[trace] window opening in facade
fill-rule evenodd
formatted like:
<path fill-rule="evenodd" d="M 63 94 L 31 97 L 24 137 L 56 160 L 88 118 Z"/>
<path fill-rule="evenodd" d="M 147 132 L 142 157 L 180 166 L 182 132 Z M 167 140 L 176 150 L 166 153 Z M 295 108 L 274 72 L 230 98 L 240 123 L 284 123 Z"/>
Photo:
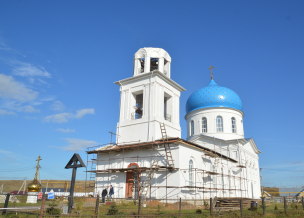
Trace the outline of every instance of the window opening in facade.
<path fill-rule="evenodd" d="M 135 102 L 136 100 L 135 109 L 134 119 L 138 119 L 142 118 L 143 112 L 143 94 L 139 94 L 135 96 Z"/>
<path fill-rule="evenodd" d="M 193 161 L 194 160 L 190 159 L 189 164 L 189 186 L 194 186 L 193 177 Z"/>
<path fill-rule="evenodd" d="M 165 59 L 164 60 L 164 73 L 167 77 L 168 75 L 169 68 L 168 65 L 169 67 L 169 62 Z"/>
<path fill-rule="evenodd" d="M 158 70 L 159 60 L 158 58 L 151 58 L 150 61 L 150 71 L 157 70 Z"/>
<path fill-rule="evenodd" d="M 232 133 L 236 133 L 236 120 L 233 116 L 231 119 L 232 127 Z"/>
<path fill-rule="evenodd" d="M 171 121 L 171 116 L 168 112 L 168 102 L 169 98 L 168 97 L 164 97 L 164 116 L 165 120 Z"/>
<path fill-rule="evenodd" d="M 194 122 L 192 119 L 191 123 L 190 132 L 191 130 L 190 135 L 193 136 L 194 134 Z"/>
<path fill-rule="evenodd" d="M 205 133 L 207 132 L 207 120 L 204 116 L 202 119 L 202 132 Z"/>
<path fill-rule="evenodd" d="M 143 73 L 144 72 L 145 62 L 145 58 L 141 58 L 140 61 L 140 66 L 141 66 L 139 70 L 140 70 L 140 73 Z"/>
<path fill-rule="evenodd" d="M 216 119 L 216 128 L 217 132 L 223 132 L 223 120 L 221 116 L 218 116 Z"/>

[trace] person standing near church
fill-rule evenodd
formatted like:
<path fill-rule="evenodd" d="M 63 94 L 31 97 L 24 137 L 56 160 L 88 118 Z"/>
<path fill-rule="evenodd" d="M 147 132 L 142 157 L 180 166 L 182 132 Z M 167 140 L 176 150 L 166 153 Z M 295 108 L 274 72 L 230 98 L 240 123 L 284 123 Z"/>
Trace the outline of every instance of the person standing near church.
<path fill-rule="evenodd" d="M 113 189 L 112 185 L 110 185 L 109 195 L 110 199 L 111 202 L 112 196 L 113 194 L 114 196 L 114 187 Z"/>
<path fill-rule="evenodd" d="M 105 197 L 107 196 L 107 192 L 108 194 L 106 187 L 102 192 L 102 203 L 105 203 Z"/>

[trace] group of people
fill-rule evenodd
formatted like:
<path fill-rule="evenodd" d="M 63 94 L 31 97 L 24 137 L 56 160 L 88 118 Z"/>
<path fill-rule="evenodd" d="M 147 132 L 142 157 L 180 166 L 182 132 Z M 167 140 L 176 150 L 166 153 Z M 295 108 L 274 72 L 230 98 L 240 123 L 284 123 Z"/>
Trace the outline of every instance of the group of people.
<path fill-rule="evenodd" d="M 106 188 L 102 191 L 102 203 L 105 203 L 105 198 L 108 194 L 108 192 Z M 114 195 L 114 187 L 113 189 L 112 185 L 110 185 L 109 194 L 109 201 L 113 200 L 112 199 L 112 195 Z"/>

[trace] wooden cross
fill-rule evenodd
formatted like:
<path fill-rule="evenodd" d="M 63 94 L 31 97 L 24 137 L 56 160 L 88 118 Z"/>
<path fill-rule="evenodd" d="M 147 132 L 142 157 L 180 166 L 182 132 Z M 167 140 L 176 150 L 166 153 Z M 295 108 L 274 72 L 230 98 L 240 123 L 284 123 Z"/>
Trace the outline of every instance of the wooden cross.
<path fill-rule="evenodd" d="M 86 167 L 83 161 L 79 155 L 80 154 L 75 153 L 70 160 L 66 166 L 65 169 L 69 169 L 71 168 L 73 169 L 72 174 L 72 176 L 70 188 L 70 196 L 68 198 L 69 203 L 68 204 L 68 213 L 71 213 L 73 204 L 73 200 L 74 190 L 76 178 L 76 172 L 77 168 L 82 167 Z"/>
<path fill-rule="evenodd" d="M 213 76 L 212 69 L 214 68 L 211 64 L 210 68 L 207 68 L 211 70 L 211 80 L 213 80 Z"/>
<path fill-rule="evenodd" d="M 36 159 L 37 163 L 35 177 L 36 181 L 37 179 L 37 177 L 39 168 L 39 164 L 40 160 L 42 160 L 40 156 L 39 155 L 37 161 Z"/>

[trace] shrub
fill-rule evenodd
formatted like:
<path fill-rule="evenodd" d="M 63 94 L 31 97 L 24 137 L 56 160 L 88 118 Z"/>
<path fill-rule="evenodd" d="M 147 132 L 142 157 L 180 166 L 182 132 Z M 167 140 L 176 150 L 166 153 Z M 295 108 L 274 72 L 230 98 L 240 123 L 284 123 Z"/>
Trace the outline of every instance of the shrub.
<path fill-rule="evenodd" d="M 156 213 L 159 214 L 163 213 L 160 211 L 161 208 L 160 204 L 158 204 Z"/>
<path fill-rule="evenodd" d="M 201 209 L 197 209 L 196 212 L 197 214 L 201 214 L 202 212 L 202 210 Z"/>
<path fill-rule="evenodd" d="M 117 215 L 118 213 L 118 209 L 116 205 L 117 204 L 113 204 L 109 206 L 111 207 L 108 209 L 108 211 L 107 215 Z"/>
<path fill-rule="evenodd" d="M 205 209 L 208 209 L 209 207 L 209 205 L 208 201 L 204 201 L 204 205 Z"/>
<path fill-rule="evenodd" d="M 46 209 L 46 213 L 50 214 L 51 215 L 60 215 L 61 213 L 60 209 L 56 208 L 54 208 L 58 205 L 52 202 L 48 204 L 49 206 L 50 207 Z"/>
<path fill-rule="evenodd" d="M 295 203 L 293 203 L 289 206 L 293 209 L 297 209 L 298 207 L 299 206 Z"/>
<path fill-rule="evenodd" d="M 80 199 L 77 199 L 76 203 L 77 202 L 76 210 L 77 209 L 78 211 L 82 210 L 83 206 L 83 202 L 84 203 L 82 198 L 78 198 Z"/>

